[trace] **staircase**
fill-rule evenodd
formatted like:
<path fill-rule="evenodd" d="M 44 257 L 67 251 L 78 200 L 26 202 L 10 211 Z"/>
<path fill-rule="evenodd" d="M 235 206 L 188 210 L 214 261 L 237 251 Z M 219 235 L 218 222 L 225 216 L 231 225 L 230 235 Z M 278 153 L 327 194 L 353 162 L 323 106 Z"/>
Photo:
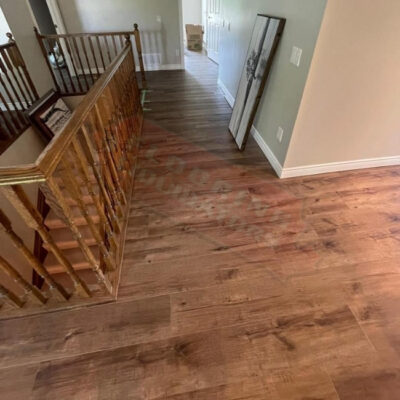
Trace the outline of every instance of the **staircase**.
<path fill-rule="evenodd" d="M 33 164 L 0 168 L 0 192 L 35 239 L 34 250 L 23 239 L 15 221 L 0 210 L 0 228 L 25 264 L 22 269 L 20 262 L 9 257 L 6 246 L 0 249 L 0 319 L 63 308 L 79 307 L 90 304 L 114 300 L 117 296 L 127 224 L 139 143 L 143 122 L 143 117 L 132 42 L 127 39 L 120 51 L 97 78 L 63 130 L 47 146 Z M 39 194 L 40 202 L 36 205 L 29 194 L 37 190 Z"/>

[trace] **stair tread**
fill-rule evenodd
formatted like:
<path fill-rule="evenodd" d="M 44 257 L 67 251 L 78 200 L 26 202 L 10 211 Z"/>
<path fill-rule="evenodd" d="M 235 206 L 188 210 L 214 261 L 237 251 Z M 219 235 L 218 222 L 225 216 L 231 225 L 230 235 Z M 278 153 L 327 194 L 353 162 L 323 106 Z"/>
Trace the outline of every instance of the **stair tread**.
<path fill-rule="evenodd" d="M 65 228 L 66 226 L 64 222 L 57 216 L 55 212 L 51 209 L 49 213 L 45 219 L 45 224 L 50 230 L 57 229 Z M 87 225 L 87 221 L 82 215 L 79 207 L 71 205 L 71 209 L 73 217 L 73 222 L 78 226 Z M 90 204 L 88 207 L 88 212 L 92 219 L 94 223 L 99 223 L 99 217 L 96 210 L 95 206 Z"/>
<path fill-rule="evenodd" d="M 67 228 L 61 228 L 59 229 L 54 229 L 50 231 L 51 236 L 57 245 L 60 249 L 70 249 L 75 248 L 79 246 L 77 241 L 73 237 L 71 231 Z M 90 229 L 88 225 L 79 228 L 83 238 L 88 245 L 91 246 L 97 244 Z M 48 245 L 44 244 L 44 248 L 48 249 Z"/>
<path fill-rule="evenodd" d="M 75 270 L 80 270 L 91 269 L 91 265 L 89 263 L 85 258 L 80 248 L 76 248 L 63 250 L 63 253 L 70 262 Z M 61 265 L 53 254 L 49 253 L 44 261 L 44 265 L 50 274 L 65 273 L 65 268 Z M 98 263 L 100 259 L 98 246 L 89 246 L 89 247 Z"/>

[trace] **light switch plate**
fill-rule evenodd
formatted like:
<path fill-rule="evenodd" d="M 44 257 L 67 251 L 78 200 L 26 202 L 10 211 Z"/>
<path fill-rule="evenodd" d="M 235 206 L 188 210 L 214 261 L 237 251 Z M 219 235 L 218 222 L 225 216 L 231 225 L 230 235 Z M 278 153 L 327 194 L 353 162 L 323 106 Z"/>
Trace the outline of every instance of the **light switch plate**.
<path fill-rule="evenodd" d="M 160 23 L 162 22 L 162 20 L 161 16 L 157 16 L 156 19 L 157 22 Z"/>
<path fill-rule="evenodd" d="M 291 57 L 290 58 L 290 62 L 296 66 L 299 67 L 300 65 L 302 54 L 302 49 L 295 46 L 293 46 L 292 51 Z"/>
<path fill-rule="evenodd" d="M 284 131 L 282 127 L 279 127 L 277 133 L 277 135 L 276 136 L 279 143 L 282 143 Z"/>

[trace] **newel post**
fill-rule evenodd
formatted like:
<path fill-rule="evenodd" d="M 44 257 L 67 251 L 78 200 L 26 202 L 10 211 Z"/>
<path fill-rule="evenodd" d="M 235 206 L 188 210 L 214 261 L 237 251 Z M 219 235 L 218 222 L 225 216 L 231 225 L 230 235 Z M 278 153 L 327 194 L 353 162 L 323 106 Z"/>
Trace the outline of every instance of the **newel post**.
<path fill-rule="evenodd" d="M 136 48 L 138 56 L 141 75 L 142 85 L 142 89 L 147 89 L 147 84 L 145 72 L 144 67 L 143 57 L 142 53 L 142 49 L 140 33 L 137 22 L 134 25 L 134 32 Z"/>

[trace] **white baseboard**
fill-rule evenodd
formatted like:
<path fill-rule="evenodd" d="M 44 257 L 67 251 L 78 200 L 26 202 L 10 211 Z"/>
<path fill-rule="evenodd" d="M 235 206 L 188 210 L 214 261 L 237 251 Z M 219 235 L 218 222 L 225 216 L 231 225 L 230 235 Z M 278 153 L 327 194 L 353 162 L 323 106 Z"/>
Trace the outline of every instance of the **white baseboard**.
<path fill-rule="evenodd" d="M 400 156 L 387 157 L 367 159 L 312 165 L 288 168 L 284 168 L 260 134 L 254 126 L 252 126 L 251 133 L 254 138 L 278 176 L 281 179 L 287 178 L 307 176 L 328 173 L 373 168 L 380 167 L 400 165 Z M 218 84 L 232 109 L 234 105 L 235 99 L 220 79 L 218 79 Z"/>
<path fill-rule="evenodd" d="M 278 176 L 280 178 L 283 170 L 282 166 L 272 151 L 254 126 L 252 126 L 251 133 L 255 140 L 273 168 Z M 218 79 L 218 84 L 222 91 L 227 101 L 231 108 L 233 108 L 235 101 L 235 99 L 220 79 Z"/>
<path fill-rule="evenodd" d="M 145 64 L 144 67 L 145 67 L 145 71 L 152 71 L 173 70 L 180 70 L 185 69 L 184 65 L 182 64 Z M 92 74 L 90 73 L 97 74 L 97 69 L 95 68 L 85 68 L 84 70 L 80 69 L 77 70 L 78 75 L 82 75 L 83 72 L 86 76 Z M 140 73 L 140 66 L 136 66 L 136 71 Z M 103 68 L 99 68 L 100 74 L 104 72 Z M 75 76 L 72 71 L 71 72 L 71 76 Z"/>
<path fill-rule="evenodd" d="M 387 157 L 368 159 L 340 162 L 329 163 L 287 168 L 283 168 L 281 178 L 288 178 L 306 176 L 328 173 L 346 171 L 372 168 L 390 166 L 400 165 L 400 156 L 396 156 L 392 157 Z"/>
<path fill-rule="evenodd" d="M 275 171 L 279 178 L 282 178 L 283 171 L 284 171 L 282 166 L 270 148 L 264 140 L 260 134 L 254 126 L 252 126 L 251 133 L 257 143 L 264 154 Z"/>
<path fill-rule="evenodd" d="M 233 110 L 235 99 L 226 87 L 223 82 L 219 79 L 218 80 L 218 84 L 222 91 L 228 103 Z"/>
<path fill-rule="evenodd" d="M 153 71 L 172 70 L 181 70 L 185 69 L 184 65 L 182 64 L 153 64 L 151 65 L 145 65 L 145 71 Z M 136 67 L 136 71 L 140 71 L 140 67 Z"/>

